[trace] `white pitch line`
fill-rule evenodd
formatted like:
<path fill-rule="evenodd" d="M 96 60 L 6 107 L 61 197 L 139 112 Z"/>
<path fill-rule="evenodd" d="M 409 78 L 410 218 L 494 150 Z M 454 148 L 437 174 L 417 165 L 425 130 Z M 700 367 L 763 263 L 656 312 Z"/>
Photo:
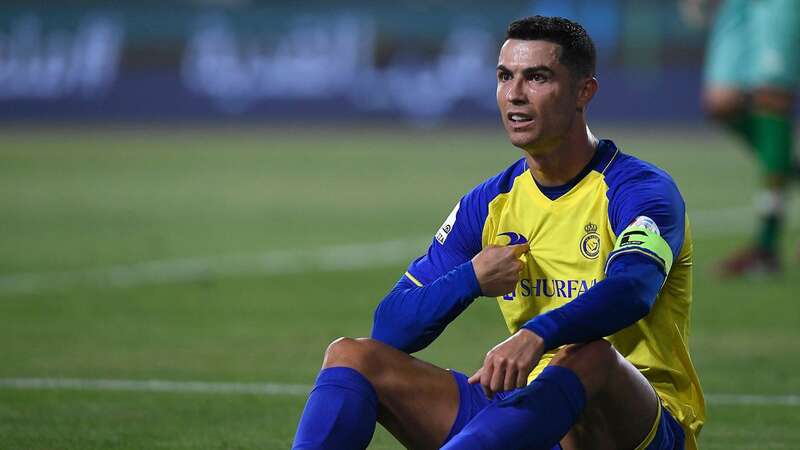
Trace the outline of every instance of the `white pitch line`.
<path fill-rule="evenodd" d="M 275 383 L 204 382 L 198 381 L 133 380 L 74 379 L 44 378 L 12 378 L 8 379 L 0 379 L 0 388 L 19 390 L 68 390 L 91 391 L 123 391 L 146 392 L 179 393 L 239 394 L 304 396 L 308 394 L 312 387 L 308 385 Z"/>
<path fill-rule="evenodd" d="M 748 206 L 739 206 L 707 210 L 689 210 L 690 224 L 695 236 L 727 236 L 741 233 L 755 228 L 758 218 L 754 205 Z M 794 200 L 787 205 L 787 225 L 794 226 L 800 223 L 800 201 Z"/>
<path fill-rule="evenodd" d="M 25 273 L 0 276 L 0 294 L 27 294 L 81 287 L 125 287 L 206 280 L 211 278 L 250 275 L 283 275 L 315 272 L 344 271 L 387 266 L 406 263 L 422 252 L 430 236 L 380 242 L 330 246 L 299 250 L 276 250 L 263 253 L 163 260 L 81 270 Z"/>
<path fill-rule="evenodd" d="M 199 281 L 215 278 L 249 275 L 271 276 L 320 272 L 343 271 L 385 267 L 406 263 L 423 252 L 432 236 L 420 236 L 382 242 L 339 245 L 299 250 L 276 250 L 253 254 L 229 255 L 161 260 L 80 270 L 23 273 L 0 276 L 0 295 L 29 294 L 51 291 L 60 291 L 80 287 L 125 287 Z M 710 235 L 721 236 L 738 233 L 748 229 L 755 220 L 752 208 L 742 207 L 728 208 L 690 212 L 690 219 L 696 236 Z M 789 218 L 789 226 L 798 222 L 800 206 L 800 202 L 789 209 L 794 213 Z"/>
<path fill-rule="evenodd" d="M 213 382 L 190 381 L 140 380 L 69 379 L 55 378 L 9 378 L 0 380 L 0 389 L 23 390 L 67 390 L 90 391 L 112 391 L 180 393 L 227 394 L 247 394 L 277 396 L 306 396 L 313 386 L 301 384 L 269 383 Z M 712 394 L 707 394 L 706 399 L 707 404 L 723 406 L 752 405 L 800 407 L 800 395 Z"/>
<path fill-rule="evenodd" d="M 706 402 L 712 405 L 754 405 L 777 406 L 800 406 L 800 395 L 762 395 L 740 394 L 710 394 L 706 396 Z"/>

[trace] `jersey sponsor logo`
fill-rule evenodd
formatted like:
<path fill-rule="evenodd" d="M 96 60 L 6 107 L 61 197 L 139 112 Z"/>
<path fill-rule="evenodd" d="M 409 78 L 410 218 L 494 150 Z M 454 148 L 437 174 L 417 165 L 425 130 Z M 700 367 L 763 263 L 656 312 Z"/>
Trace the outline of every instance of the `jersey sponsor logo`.
<path fill-rule="evenodd" d="M 597 283 L 597 279 L 586 280 L 582 279 L 551 279 L 543 278 L 533 279 L 522 278 L 519 283 L 517 289 L 513 292 L 502 297 L 504 300 L 511 301 L 515 300 L 518 294 L 522 297 L 536 297 L 555 298 L 572 299 L 584 293 Z"/>
<path fill-rule="evenodd" d="M 497 235 L 500 236 L 505 236 L 509 238 L 509 243 L 506 245 L 514 245 L 523 244 L 528 242 L 527 238 L 523 235 L 519 233 L 513 232 L 504 232 Z"/>
<path fill-rule="evenodd" d="M 460 202 L 455 205 L 455 206 L 442 225 L 435 235 L 436 241 L 443 245 L 453 228 L 455 224 L 457 216 L 457 213 L 460 207 Z"/>
<path fill-rule="evenodd" d="M 528 242 L 527 238 L 523 235 L 519 233 L 513 232 L 504 232 L 497 235 L 499 236 L 504 236 L 509 238 L 509 241 L 507 245 L 516 245 L 523 244 Z M 514 300 L 516 295 L 514 291 L 503 296 L 502 298 L 509 301 Z"/>
<path fill-rule="evenodd" d="M 596 259 L 600 253 L 601 243 L 600 235 L 596 232 L 598 228 L 596 224 L 590 222 L 584 227 L 585 235 L 580 239 L 579 247 L 581 254 L 588 259 Z"/>

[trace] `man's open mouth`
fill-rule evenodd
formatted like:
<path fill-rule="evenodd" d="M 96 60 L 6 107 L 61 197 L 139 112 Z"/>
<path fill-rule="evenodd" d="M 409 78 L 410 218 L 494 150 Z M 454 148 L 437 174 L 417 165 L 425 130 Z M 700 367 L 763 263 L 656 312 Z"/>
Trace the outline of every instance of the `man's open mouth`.
<path fill-rule="evenodd" d="M 532 117 L 526 114 L 522 113 L 508 113 L 508 119 L 512 122 L 516 123 L 520 123 L 529 122 L 533 120 Z"/>

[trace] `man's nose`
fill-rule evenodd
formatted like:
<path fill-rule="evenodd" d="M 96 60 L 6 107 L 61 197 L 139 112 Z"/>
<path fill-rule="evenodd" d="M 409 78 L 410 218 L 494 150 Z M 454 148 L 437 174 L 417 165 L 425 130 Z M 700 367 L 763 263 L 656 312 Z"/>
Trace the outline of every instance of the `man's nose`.
<path fill-rule="evenodd" d="M 511 81 L 508 90 L 506 94 L 506 100 L 515 105 L 527 104 L 527 98 L 524 91 L 524 81 L 518 78 Z"/>

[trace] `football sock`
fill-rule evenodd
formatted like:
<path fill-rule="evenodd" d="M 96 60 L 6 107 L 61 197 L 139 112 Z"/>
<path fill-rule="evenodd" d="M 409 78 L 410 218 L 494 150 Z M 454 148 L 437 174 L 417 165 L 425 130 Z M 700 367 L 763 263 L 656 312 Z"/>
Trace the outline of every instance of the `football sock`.
<path fill-rule="evenodd" d="M 779 216 L 773 215 L 762 217 L 758 232 L 757 241 L 759 248 L 760 248 L 769 252 L 775 252 L 782 222 Z"/>
<path fill-rule="evenodd" d="M 773 253 L 777 251 L 778 243 L 782 228 L 783 222 L 784 211 L 783 189 L 777 190 L 765 190 L 758 198 L 756 207 L 760 214 L 759 223 L 756 236 L 756 245 L 761 249 Z"/>
<path fill-rule="evenodd" d="M 785 176 L 791 171 L 793 138 L 793 125 L 789 117 L 773 113 L 755 111 L 751 115 L 751 136 L 753 144 L 757 151 L 759 159 L 765 174 L 769 176 Z"/>
<path fill-rule="evenodd" d="M 761 212 L 760 222 L 757 233 L 756 242 L 760 248 L 769 252 L 775 252 L 783 224 L 784 194 L 784 187 L 776 187 L 776 181 L 786 178 L 790 172 L 792 163 L 793 127 L 791 120 L 787 116 L 766 112 L 752 112 L 753 143 L 757 150 L 764 175 L 767 180 L 766 184 L 773 184 L 762 194 L 759 207 Z"/>
<path fill-rule="evenodd" d="M 298 426 L 292 449 L 297 450 L 321 450 L 365 449 L 372 438 L 376 426 L 377 408 L 377 395 L 373 387 L 365 377 L 355 370 L 347 367 L 331 367 L 321 371 L 310 394 Z"/>
<path fill-rule="evenodd" d="M 791 120 L 788 116 L 769 112 L 748 110 L 727 123 L 729 127 L 739 136 L 743 138 L 757 157 L 765 178 L 768 180 L 777 178 L 788 177 L 792 170 L 793 132 L 793 125 Z M 755 238 L 756 244 L 760 249 L 775 253 L 783 226 L 783 188 L 772 187 L 765 190 L 763 194 L 757 199 L 757 209 L 760 213 L 758 226 Z"/>
<path fill-rule="evenodd" d="M 748 149 L 752 151 L 758 158 L 765 172 L 771 174 L 785 174 L 791 170 L 792 166 L 793 126 L 792 121 L 789 116 L 769 112 L 746 110 L 746 111 L 725 122 L 731 131 L 745 141 Z"/>
<path fill-rule="evenodd" d="M 748 150 L 757 155 L 754 138 L 754 128 L 753 113 L 746 109 L 745 111 L 731 119 L 724 122 L 734 134 L 744 140 L 747 145 Z"/>
<path fill-rule="evenodd" d="M 464 449 L 475 450 L 504 449 L 547 450 L 553 449 L 578 419 L 586 403 L 586 392 L 581 382 L 573 370 L 553 365 L 547 367 L 532 383 L 518 393 L 489 406 L 478 414 L 457 434 L 444 446 L 442 450 Z"/>

